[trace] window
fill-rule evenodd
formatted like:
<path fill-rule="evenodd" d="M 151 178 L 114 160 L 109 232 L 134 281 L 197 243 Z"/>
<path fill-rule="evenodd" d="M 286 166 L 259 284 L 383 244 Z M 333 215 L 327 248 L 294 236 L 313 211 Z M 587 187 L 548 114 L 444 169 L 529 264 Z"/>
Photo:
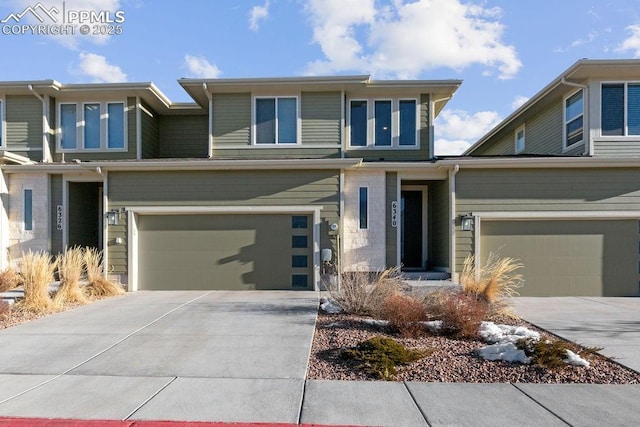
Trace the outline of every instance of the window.
<path fill-rule="evenodd" d="M 569 147 L 582 141 L 583 139 L 583 94 L 582 90 L 578 91 L 565 100 L 565 107 L 564 111 L 565 115 L 565 147 Z"/>
<path fill-rule="evenodd" d="M 368 229 L 368 187 L 359 187 L 359 229 Z"/>
<path fill-rule="evenodd" d="M 126 129 L 125 106 L 124 102 L 111 102 L 107 103 L 93 102 L 80 104 L 72 103 L 64 103 L 59 106 L 59 149 L 74 151 L 81 150 L 122 150 L 126 149 L 125 127 Z"/>
<path fill-rule="evenodd" d="M 515 153 L 519 153 L 525 150 L 525 130 L 524 126 L 522 126 L 516 130 L 515 137 Z"/>
<path fill-rule="evenodd" d="M 24 230 L 27 231 L 33 231 L 33 212 L 32 193 L 32 189 L 24 189 L 24 210 L 23 214 Z"/>
<path fill-rule="evenodd" d="M 297 98 L 293 97 L 277 97 L 273 98 L 256 98 L 255 107 L 255 144 L 293 144 L 297 143 L 297 119 Z"/>
<path fill-rule="evenodd" d="M 350 138 L 351 146 L 363 147 L 367 145 L 367 120 L 368 116 L 367 109 L 367 101 L 363 100 L 352 100 L 350 104 Z"/>
<path fill-rule="evenodd" d="M 292 228 L 295 229 L 307 229 L 308 227 L 308 216 L 295 215 L 293 216 L 292 217 Z"/>
<path fill-rule="evenodd" d="M 416 100 L 399 100 L 399 146 L 415 146 L 416 144 L 417 115 Z"/>
<path fill-rule="evenodd" d="M 601 132 L 603 136 L 617 136 L 640 135 L 640 83 L 608 83 L 602 85 L 601 94 Z"/>
<path fill-rule="evenodd" d="M 293 236 L 292 237 L 292 248 L 308 248 L 308 240 L 307 236 L 303 235 L 295 235 Z"/>
<path fill-rule="evenodd" d="M 417 147 L 418 111 L 418 103 L 416 99 L 371 99 L 367 100 L 350 100 L 348 113 L 349 135 L 349 147 L 374 147 L 379 148 L 402 147 Z"/>
<path fill-rule="evenodd" d="M 392 114 L 391 101 L 381 101 L 375 100 L 375 113 L 374 117 L 375 123 L 375 140 L 374 144 L 377 146 L 391 146 L 392 139 L 391 130 L 391 122 Z"/>

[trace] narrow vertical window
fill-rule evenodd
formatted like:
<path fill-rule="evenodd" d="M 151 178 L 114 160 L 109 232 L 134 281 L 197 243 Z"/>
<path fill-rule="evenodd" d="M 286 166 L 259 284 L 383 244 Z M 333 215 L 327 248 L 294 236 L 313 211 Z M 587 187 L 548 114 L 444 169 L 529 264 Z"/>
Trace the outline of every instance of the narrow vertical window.
<path fill-rule="evenodd" d="M 368 187 L 359 187 L 359 229 L 368 229 Z"/>
<path fill-rule="evenodd" d="M 60 107 L 60 143 L 62 149 L 77 149 L 77 123 L 76 104 L 62 104 Z"/>
<path fill-rule="evenodd" d="M 640 84 L 634 84 L 628 84 L 627 89 L 627 135 L 640 135 Z"/>
<path fill-rule="evenodd" d="M 350 102 L 350 145 L 352 146 L 363 147 L 367 145 L 367 101 L 363 100 L 355 100 Z"/>
<path fill-rule="evenodd" d="M 516 132 L 515 137 L 515 152 L 518 153 L 522 152 L 525 148 L 525 131 L 524 127 L 520 127 Z"/>
<path fill-rule="evenodd" d="M 602 135 L 624 135 L 624 84 L 619 84 L 603 84 L 601 94 L 602 98 L 601 107 Z"/>
<path fill-rule="evenodd" d="M 399 100 L 399 146 L 416 146 L 416 123 L 417 115 L 416 100 Z"/>
<path fill-rule="evenodd" d="M 124 123 L 124 104 L 120 103 L 108 103 L 107 106 L 107 148 L 112 149 L 124 149 L 125 145 L 124 132 L 125 132 Z"/>
<path fill-rule="evenodd" d="M 277 103 L 277 111 L 278 143 L 295 144 L 297 141 L 297 102 L 296 98 L 278 98 Z"/>
<path fill-rule="evenodd" d="M 23 219 L 24 223 L 24 230 L 29 231 L 33 230 L 33 214 L 32 193 L 32 189 L 24 189 L 24 215 Z"/>
<path fill-rule="evenodd" d="M 392 114 L 391 101 L 375 101 L 374 105 L 375 121 L 375 146 L 391 146 L 391 118 Z"/>
<path fill-rule="evenodd" d="M 580 90 L 565 100 L 565 147 L 569 147 L 583 140 L 583 92 Z"/>
<path fill-rule="evenodd" d="M 95 149 L 100 147 L 100 104 L 98 103 L 84 104 L 84 148 Z"/>
<path fill-rule="evenodd" d="M 271 144 L 275 144 L 275 99 L 256 99 L 256 143 L 262 144 L 264 143 Z"/>

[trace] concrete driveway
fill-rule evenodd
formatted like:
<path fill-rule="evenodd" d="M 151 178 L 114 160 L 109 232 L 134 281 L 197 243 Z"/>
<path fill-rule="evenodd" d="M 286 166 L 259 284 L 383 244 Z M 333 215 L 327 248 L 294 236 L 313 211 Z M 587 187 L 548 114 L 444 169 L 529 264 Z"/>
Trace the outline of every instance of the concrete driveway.
<path fill-rule="evenodd" d="M 188 292 L 139 292 L 107 300 L 8 329 L 0 332 L 0 416 L 101 419 L 163 419 L 279 422 L 298 423 L 300 414 L 305 376 L 315 323 L 318 300 L 315 292 L 259 292 L 192 291 Z"/>

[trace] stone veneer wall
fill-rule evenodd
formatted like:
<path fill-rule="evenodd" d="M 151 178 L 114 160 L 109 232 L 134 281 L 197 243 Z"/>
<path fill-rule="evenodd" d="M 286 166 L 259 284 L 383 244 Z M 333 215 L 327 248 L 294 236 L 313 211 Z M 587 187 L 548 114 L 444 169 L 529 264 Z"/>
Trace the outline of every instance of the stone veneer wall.
<path fill-rule="evenodd" d="M 20 260 L 22 253 L 29 250 L 36 251 L 49 250 L 50 243 L 49 238 L 49 197 L 48 193 L 49 179 L 47 174 L 10 174 L 8 181 L 9 192 L 8 205 L 9 230 L 7 251 L 10 262 L 16 262 Z M 24 189 L 32 189 L 33 230 L 29 231 L 24 229 Z"/>
<path fill-rule="evenodd" d="M 346 171 L 344 177 L 344 205 L 343 228 L 343 258 L 342 263 L 344 271 L 382 271 L 386 265 L 385 236 L 385 171 L 364 172 L 360 171 Z M 369 205 L 368 229 L 363 230 L 359 229 L 359 187 L 368 187 Z"/>

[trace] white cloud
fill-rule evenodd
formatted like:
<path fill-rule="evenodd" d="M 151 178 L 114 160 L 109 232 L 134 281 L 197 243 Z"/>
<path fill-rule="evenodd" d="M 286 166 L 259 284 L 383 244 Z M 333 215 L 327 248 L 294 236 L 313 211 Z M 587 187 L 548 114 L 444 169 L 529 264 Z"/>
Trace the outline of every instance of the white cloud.
<path fill-rule="evenodd" d="M 523 105 L 529 100 L 529 98 L 524 96 L 518 96 L 512 101 L 511 106 L 512 110 L 516 110 Z"/>
<path fill-rule="evenodd" d="M 494 111 L 482 111 L 471 114 L 462 110 L 444 110 L 436 119 L 434 126 L 437 136 L 434 149 L 436 155 L 451 155 L 460 154 L 501 121 L 500 115 Z"/>
<path fill-rule="evenodd" d="M 51 0 L 42 3 L 43 8 L 52 13 L 49 15 L 56 19 L 57 23 L 53 21 L 43 13 L 41 8 L 38 13 L 45 20 L 42 22 L 38 21 L 34 15 L 30 14 L 25 15 L 23 19 L 30 23 L 39 24 L 61 24 L 63 21 L 63 10 L 67 12 L 67 18 L 69 17 L 69 13 L 75 11 L 85 11 L 94 12 L 98 14 L 102 12 L 109 13 L 110 19 L 114 19 L 116 11 L 121 11 L 125 13 L 124 17 L 125 22 L 121 23 L 122 27 L 126 27 L 126 11 L 122 9 L 120 0 Z M 70 49 L 77 50 L 81 42 L 88 42 L 93 44 L 102 45 L 116 35 L 96 35 L 91 32 L 85 35 L 80 34 L 79 27 L 81 24 L 86 23 L 91 27 L 91 23 L 85 21 L 72 23 L 76 26 L 74 34 L 69 33 L 47 36 L 52 40 L 57 42 Z M 10 12 L 16 13 L 20 13 L 28 7 L 34 7 L 41 3 L 37 1 L 29 0 L 9 0 Z M 5 19 L 3 15 L 0 19 Z"/>
<path fill-rule="evenodd" d="M 221 74 L 221 70 L 214 64 L 212 64 L 205 58 L 201 56 L 194 56 L 187 53 L 184 58 L 187 67 L 189 72 L 189 77 L 208 78 L 217 78 Z"/>
<path fill-rule="evenodd" d="M 633 51 L 634 57 L 640 57 L 640 25 L 636 24 L 627 27 L 626 29 L 631 32 L 630 36 L 622 42 L 616 50 L 618 52 L 622 52 Z"/>
<path fill-rule="evenodd" d="M 398 0 L 388 0 L 381 6 L 373 0 L 354 0 L 347 9 L 341 0 L 308 0 L 307 9 L 313 25 L 313 40 L 321 46 L 325 59 L 308 64 L 308 71 L 313 74 L 325 74 L 348 70 L 354 70 L 385 76 L 389 75 L 401 78 L 414 78 L 423 71 L 440 67 L 459 69 L 475 64 L 481 64 L 493 71 L 497 70 L 500 78 L 511 78 L 518 72 L 521 66 L 515 47 L 505 44 L 501 41 L 505 26 L 499 22 L 501 10 L 497 8 L 488 8 L 455 0 L 419 0 L 409 3 Z"/>
<path fill-rule="evenodd" d="M 266 0 L 263 6 L 255 6 L 250 10 L 249 15 L 249 28 L 253 31 L 258 31 L 260 22 L 267 19 L 269 15 L 269 0 Z"/>
<path fill-rule="evenodd" d="M 77 70 L 71 70 L 71 72 L 91 77 L 95 83 L 110 83 L 123 82 L 127 81 L 127 75 L 123 72 L 119 66 L 113 65 L 107 62 L 106 57 L 92 53 L 80 53 L 79 56 L 80 61 Z"/>

